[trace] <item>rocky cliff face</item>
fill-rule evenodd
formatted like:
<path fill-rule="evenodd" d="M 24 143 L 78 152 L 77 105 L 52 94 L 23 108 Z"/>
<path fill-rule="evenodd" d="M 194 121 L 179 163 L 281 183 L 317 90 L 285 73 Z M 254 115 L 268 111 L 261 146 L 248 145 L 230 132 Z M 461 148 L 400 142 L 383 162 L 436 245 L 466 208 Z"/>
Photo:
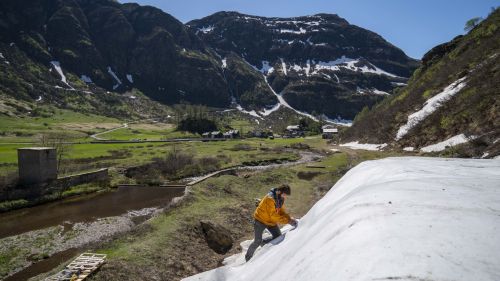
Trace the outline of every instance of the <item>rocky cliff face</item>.
<path fill-rule="evenodd" d="M 460 36 L 447 43 L 437 46 L 424 55 L 422 67 L 417 70 L 410 80 L 407 87 L 402 88 L 398 93 L 384 100 L 370 111 L 366 110 L 357 117 L 353 126 L 345 133 L 346 140 L 356 140 L 375 143 L 391 143 L 402 148 L 409 147 L 416 149 L 461 136 L 468 139 L 473 148 L 462 153 L 467 156 L 492 157 L 500 153 L 500 117 L 499 113 L 500 79 L 500 10 L 497 9 L 483 22 L 464 36 Z"/>
<path fill-rule="evenodd" d="M 186 24 L 206 43 L 210 46 L 223 58 L 228 56 L 239 57 L 263 75 L 275 91 L 281 94 L 290 105 L 300 110 L 326 115 L 333 118 L 339 116 L 352 119 L 364 106 L 373 104 L 391 92 L 392 89 L 405 82 L 419 63 L 415 60 L 408 57 L 399 49 L 390 44 L 377 34 L 353 25 L 336 15 L 320 14 L 312 16 L 291 18 L 268 18 L 245 15 L 234 12 L 220 12 L 202 19 L 192 21 Z"/>

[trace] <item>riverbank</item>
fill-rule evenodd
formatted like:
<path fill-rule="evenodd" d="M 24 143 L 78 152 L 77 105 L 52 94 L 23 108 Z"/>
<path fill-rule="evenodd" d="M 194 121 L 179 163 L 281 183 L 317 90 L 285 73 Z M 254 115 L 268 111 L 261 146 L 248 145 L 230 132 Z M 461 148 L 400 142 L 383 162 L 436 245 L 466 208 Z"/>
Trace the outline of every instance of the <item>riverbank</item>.
<path fill-rule="evenodd" d="M 232 174 L 211 178 L 192 187 L 185 199 L 174 209 L 168 210 L 145 223 L 139 228 L 108 243 L 103 243 L 93 248 L 94 251 L 107 254 L 109 258 L 108 262 L 91 280 L 177 280 L 219 266 L 225 257 L 240 251 L 239 242 L 252 238 L 252 214 L 255 208 L 254 199 L 262 197 L 272 187 L 284 182 L 292 185 L 292 196 L 287 198 L 287 209 L 292 215 L 299 217 L 306 213 L 313 204 L 347 171 L 354 165 L 364 160 L 386 157 L 388 153 L 359 151 L 361 152 L 339 153 L 328 156 L 315 164 L 326 168 L 307 168 L 307 163 L 285 167 L 278 167 L 268 170 L 239 170 Z M 235 242 L 231 250 L 225 254 L 218 254 L 208 246 L 201 225 L 202 219 L 226 227 Z"/>

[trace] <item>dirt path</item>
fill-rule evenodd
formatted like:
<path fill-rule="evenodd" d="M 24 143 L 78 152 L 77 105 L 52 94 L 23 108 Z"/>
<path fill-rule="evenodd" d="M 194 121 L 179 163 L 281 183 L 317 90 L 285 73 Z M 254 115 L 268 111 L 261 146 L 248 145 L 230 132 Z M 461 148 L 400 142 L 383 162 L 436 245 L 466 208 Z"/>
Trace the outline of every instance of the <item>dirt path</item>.
<path fill-rule="evenodd" d="M 118 127 L 98 133 L 91 135 L 90 137 L 96 140 L 103 141 L 108 140 L 108 139 L 97 137 L 100 135 L 101 135 L 114 131 L 125 128 L 128 128 L 129 124 L 127 123 L 123 123 L 122 126 Z"/>

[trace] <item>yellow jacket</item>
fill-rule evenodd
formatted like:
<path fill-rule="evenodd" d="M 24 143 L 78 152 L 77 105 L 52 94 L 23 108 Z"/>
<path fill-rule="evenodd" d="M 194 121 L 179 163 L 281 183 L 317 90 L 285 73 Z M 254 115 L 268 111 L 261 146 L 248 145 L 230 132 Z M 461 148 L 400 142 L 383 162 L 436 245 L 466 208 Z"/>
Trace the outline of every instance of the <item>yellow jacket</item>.
<path fill-rule="evenodd" d="M 276 209 L 274 200 L 270 195 L 266 195 L 260 202 L 254 213 L 254 218 L 264 224 L 270 226 L 275 226 L 279 223 L 281 224 L 285 224 L 289 223 L 290 219 L 290 215 L 285 211 L 284 206 L 278 210 Z"/>

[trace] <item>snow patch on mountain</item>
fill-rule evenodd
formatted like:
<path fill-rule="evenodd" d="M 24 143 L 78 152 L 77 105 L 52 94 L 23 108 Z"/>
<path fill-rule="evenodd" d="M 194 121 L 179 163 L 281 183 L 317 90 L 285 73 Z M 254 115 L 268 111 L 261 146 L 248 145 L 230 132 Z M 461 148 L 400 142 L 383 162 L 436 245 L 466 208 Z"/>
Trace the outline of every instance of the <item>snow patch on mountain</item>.
<path fill-rule="evenodd" d="M 439 108 L 442 104 L 446 102 L 463 89 L 466 85 L 465 80 L 466 76 L 459 79 L 448 86 L 441 92 L 433 97 L 427 100 L 424 104 L 422 109 L 408 116 L 408 120 L 406 124 L 400 127 L 395 138 L 396 142 L 402 138 L 414 127 L 431 114 Z"/>
<path fill-rule="evenodd" d="M 278 280 L 296 281 L 303 280 L 420 280 L 433 281 L 444 280 L 467 281 L 472 280 L 495 281 L 500 279 L 500 241 L 498 236 L 500 201 L 500 161 L 479 159 L 454 159 L 411 157 L 403 157 L 364 162 L 353 168 L 300 220 L 298 227 L 259 249 L 249 262 L 244 263 L 244 253 L 226 258 L 225 266 L 184 279 L 185 281 Z"/>
<path fill-rule="evenodd" d="M 452 147 L 461 144 L 469 142 L 471 140 L 475 139 L 475 136 L 470 136 L 468 137 L 463 134 L 459 134 L 444 141 L 431 145 L 421 148 L 420 150 L 424 152 L 437 152 L 445 150 L 448 147 Z"/>
<path fill-rule="evenodd" d="M 282 33 L 300 34 L 305 34 L 307 32 L 306 29 L 302 28 L 299 28 L 298 32 L 297 30 L 287 29 L 283 29 L 279 28 L 281 29 L 276 30 L 277 32 Z"/>
<path fill-rule="evenodd" d="M 282 58 L 280 58 L 281 62 L 282 70 L 285 76 L 287 75 L 287 68 L 286 64 Z"/>
<path fill-rule="evenodd" d="M 59 75 L 61 79 L 61 83 L 62 82 L 67 85 L 70 89 L 74 89 L 67 81 L 67 79 L 62 69 L 59 61 L 50 61 L 51 64 Z"/>
<path fill-rule="evenodd" d="M 259 71 L 264 74 L 271 74 L 274 70 L 274 68 L 270 65 L 269 61 L 263 60 L 262 63 L 262 67 Z"/>
<path fill-rule="evenodd" d="M 132 74 L 127 74 L 126 76 L 127 80 L 131 83 L 133 83 L 133 78 Z"/>
<path fill-rule="evenodd" d="M 200 32 L 204 33 L 204 34 L 212 32 L 215 28 L 213 25 L 209 25 L 211 26 L 203 27 L 198 29 L 197 33 Z"/>
<path fill-rule="evenodd" d="M 82 74 L 80 78 L 80 79 L 86 83 L 92 83 L 92 81 L 90 77 L 86 75 Z"/>
<path fill-rule="evenodd" d="M 107 68 L 109 74 L 114 78 L 117 83 L 113 86 L 113 90 L 117 90 L 115 89 L 118 88 L 122 83 L 122 82 L 115 73 L 109 65 Z"/>

